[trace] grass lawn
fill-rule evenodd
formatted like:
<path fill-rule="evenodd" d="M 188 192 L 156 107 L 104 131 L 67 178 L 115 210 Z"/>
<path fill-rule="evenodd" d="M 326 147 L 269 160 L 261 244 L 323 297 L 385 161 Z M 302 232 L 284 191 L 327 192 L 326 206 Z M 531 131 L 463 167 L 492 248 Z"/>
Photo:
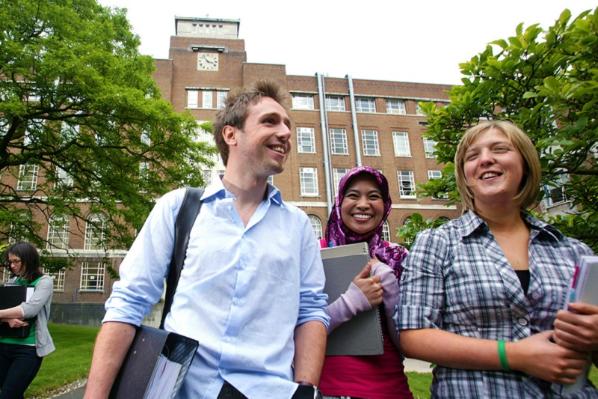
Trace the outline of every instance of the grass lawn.
<path fill-rule="evenodd" d="M 56 324 L 49 323 L 49 328 L 56 346 L 56 351 L 44 359 L 41 369 L 26 393 L 26 397 L 46 397 L 50 393 L 63 386 L 86 377 L 90 366 L 93 346 L 99 328 L 74 325 Z M 409 385 L 416 399 L 430 398 L 429 389 L 432 379 L 432 373 L 408 372 Z M 598 386 L 598 370 L 595 366 L 591 368 L 590 378 L 594 384 Z"/>
<path fill-rule="evenodd" d="M 99 329 L 95 327 L 49 323 L 49 327 L 50 333 L 54 341 L 56 347 L 56 351 L 44 358 L 40 371 L 26 392 L 26 397 L 39 396 L 43 397 L 48 393 L 60 387 L 86 377 L 91 363 L 93 345 L 97 333 Z"/>

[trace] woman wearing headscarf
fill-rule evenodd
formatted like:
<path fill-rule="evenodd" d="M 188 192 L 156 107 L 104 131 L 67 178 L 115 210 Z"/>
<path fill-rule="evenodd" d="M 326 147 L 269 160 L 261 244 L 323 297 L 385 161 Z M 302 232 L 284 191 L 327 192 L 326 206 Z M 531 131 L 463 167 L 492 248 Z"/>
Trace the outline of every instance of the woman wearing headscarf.
<path fill-rule="evenodd" d="M 407 254 L 406 248 L 382 240 L 383 225 L 391 210 L 392 201 L 389 194 L 388 183 L 383 174 L 368 166 L 352 168 L 339 182 L 338 194 L 329 218 L 324 239 L 320 242 L 323 247 L 330 247 L 362 242 L 368 242 L 371 259 L 355 277 L 345 293 L 327 307 L 327 311 L 331 318 L 329 332 L 358 314 L 377 306 L 383 306 L 381 322 L 383 332 L 384 354 L 374 356 L 326 356 L 320 382 L 320 388 L 325 398 L 357 398 L 380 399 L 412 398 L 404 371 L 401 354 L 399 352 L 395 325 L 391 317 L 395 309 L 398 298 L 398 280 L 402 270 L 401 263 Z"/>

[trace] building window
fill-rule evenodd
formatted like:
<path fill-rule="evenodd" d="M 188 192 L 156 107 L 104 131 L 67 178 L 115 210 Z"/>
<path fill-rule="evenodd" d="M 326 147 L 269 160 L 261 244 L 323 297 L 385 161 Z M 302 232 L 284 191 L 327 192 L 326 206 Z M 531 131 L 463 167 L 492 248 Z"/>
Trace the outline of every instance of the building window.
<path fill-rule="evenodd" d="M 3 283 L 7 283 L 8 281 L 11 277 L 11 272 L 7 269 L 9 268 L 2 268 L 1 281 Z"/>
<path fill-rule="evenodd" d="M 308 217 L 312 226 L 316 239 L 320 239 L 323 237 L 322 232 L 322 223 L 319 217 L 318 217 L 314 215 L 308 215 Z"/>
<path fill-rule="evenodd" d="M 396 157 L 409 157 L 411 156 L 409 140 L 408 133 L 406 132 L 393 131 L 392 134 L 393 140 L 394 152 Z"/>
<path fill-rule="evenodd" d="M 545 195 L 544 202 L 547 207 L 551 207 L 566 202 L 568 199 L 566 194 L 564 185 L 569 181 L 569 177 L 565 174 L 560 174 L 555 183 L 549 186 L 548 185 L 544 187 Z"/>
<path fill-rule="evenodd" d="M 390 230 L 389 226 L 388 221 L 386 221 L 383 223 L 382 230 L 382 239 L 385 241 L 390 241 Z"/>
<path fill-rule="evenodd" d="M 345 111 L 345 100 L 344 96 L 340 96 L 328 95 L 325 97 L 326 109 L 328 111 Z"/>
<path fill-rule="evenodd" d="M 144 130 L 141 134 L 140 137 L 140 141 L 143 145 L 148 146 L 152 145 L 151 144 L 151 139 L 148 132 Z"/>
<path fill-rule="evenodd" d="M 315 144 L 315 137 L 314 128 L 302 127 L 297 127 L 297 149 L 298 153 L 316 153 Z"/>
<path fill-rule="evenodd" d="M 362 97 L 356 97 L 355 100 L 355 106 L 356 112 L 365 112 L 376 113 L 375 100 L 374 98 Z"/>
<path fill-rule="evenodd" d="M 399 193 L 401 198 L 406 198 L 411 199 L 416 198 L 415 186 L 415 182 L 414 178 L 413 171 L 407 170 L 398 170 Z"/>
<path fill-rule="evenodd" d="M 61 168 L 57 166 L 56 169 L 56 186 L 59 187 L 72 187 L 73 185 L 73 178 L 68 172 Z"/>
<path fill-rule="evenodd" d="M 80 291 L 103 292 L 104 288 L 104 281 L 105 267 L 104 263 L 100 262 L 82 262 L 81 268 Z"/>
<path fill-rule="evenodd" d="M 205 169 L 207 170 L 202 170 L 202 173 L 203 187 L 205 187 L 211 184 L 212 182 L 212 170 Z"/>
<path fill-rule="evenodd" d="M 217 98 L 217 109 L 221 109 L 225 107 L 226 100 L 228 93 L 227 91 L 218 91 L 216 92 Z"/>
<path fill-rule="evenodd" d="M 416 115 L 421 116 L 425 116 L 424 112 L 423 111 L 419 102 L 417 103 L 416 104 Z"/>
<path fill-rule="evenodd" d="M 406 114 L 405 100 L 395 99 L 387 99 L 386 102 L 386 112 L 390 114 L 399 114 L 403 115 Z"/>
<path fill-rule="evenodd" d="M 198 90 L 187 90 L 187 108 L 198 108 Z"/>
<path fill-rule="evenodd" d="M 68 141 L 75 139 L 79 134 L 80 132 L 80 125 L 76 124 L 72 125 L 64 121 L 61 123 L 60 134 L 63 140 Z"/>
<path fill-rule="evenodd" d="M 423 141 L 425 156 L 427 158 L 434 159 L 435 157 L 434 153 L 435 151 L 436 142 L 433 140 L 428 139 L 424 138 Z"/>
<path fill-rule="evenodd" d="M 346 133 L 345 129 L 339 128 L 330 128 L 331 152 L 332 154 L 343 155 L 348 155 L 348 146 Z"/>
<path fill-rule="evenodd" d="M 41 132 L 43 132 L 44 126 L 44 121 L 41 119 L 33 119 L 27 122 L 27 127 L 24 133 L 23 145 L 26 146 L 31 145 L 34 139 L 41 136 Z"/>
<path fill-rule="evenodd" d="M 69 240 L 68 219 L 58 216 L 53 216 L 49 221 L 48 227 L 47 246 L 48 249 L 67 249 L 68 247 Z"/>
<path fill-rule="evenodd" d="M 379 156 L 380 154 L 379 150 L 378 133 L 376 130 L 362 130 L 363 152 L 364 156 Z"/>
<path fill-rule="evenodd" d="M 202 90 L 202 108 L 207 109 L 211 109 L 213 105 L 213 96 L 212 91 L 208 90 Z"/>
<path fill-rule="evenodd" d="M 51 272 L 47 271 L 42 268 L 44 274 L 46 274 L 52 278 L 53 282 L 53 291 L 56 292 L 63 292 L 64 290 L 65 276 L 65 269 L 61 269 L 57 271 L 53 272 Z"/>
<path fill-rule="evenodd" d="M 317 168 L 308 167 L 304 167 L 300 169 L 300 178 L 301 196 L 318 196 Z"/>
<path fill-rule="evenodd" d="M 103 248 L 104 241 L 105 219 L 100 215 L 92 215 L 87 219 L 89 219 L 86 224 L 84 250 L 97 250 Z"/>
<path fill-rule="evenodd" d="M 337 195 L 340 179 L 350 170 L 347 168 L 333 168 L 333 191 L 335 196 Z"/>
<path fill-rule="evenodd" d="M 292 108 L 300 110 L 314 110 L 314 100 L 313 95 L 309 94 L 297 93 L 292 93 Z"/>
<path fill-rule="evenodd" d="M 428 180 L 441 179 L 442 177 L 442 172 L 439 170 L 428 170 L 427 172 L 428 176 Z M 434 199 L 448 199 L 448 193 L 444 192 L 446 193 L 437 193 L 439 194 L 433 196 Z"/>
<path fill-rule="evenodd" d="M 149 162 L 145 161 L 143 161 L 139 163 L 139 177 L 140 181 L 147 181 L 149 176 Z"/>
<path fill-rule="evenodd" d="M 430 180 L 443 178 L 442 177 L 442 172 L 439 170 L 428 170 L 427 172 L 429 181 Z"/>
<path fill-rule="evenodd" d="M 16 190 L 21 191 L 35 191 L 37 187 L 37 181 L 38 169 L 39 169 L 38 165 L 30 164 L 22 164 L 19 168 L 19 178 L 17 184 Z"/>

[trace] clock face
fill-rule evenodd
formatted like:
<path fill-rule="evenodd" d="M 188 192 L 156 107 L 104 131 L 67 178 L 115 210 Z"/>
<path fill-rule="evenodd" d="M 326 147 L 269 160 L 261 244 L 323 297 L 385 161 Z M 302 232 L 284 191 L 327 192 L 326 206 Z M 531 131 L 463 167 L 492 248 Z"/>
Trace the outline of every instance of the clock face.
<path fill-rule="evenodd" d="M 218 53 L 199 53 L 197 60 L 197 69 L 205 71 L 218 71 Z"/>

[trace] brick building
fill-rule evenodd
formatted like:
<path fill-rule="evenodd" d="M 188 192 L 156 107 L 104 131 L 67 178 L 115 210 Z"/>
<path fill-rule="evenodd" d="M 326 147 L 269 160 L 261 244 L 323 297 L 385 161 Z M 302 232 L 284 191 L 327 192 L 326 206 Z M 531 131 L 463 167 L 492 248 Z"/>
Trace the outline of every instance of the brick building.
<path fill-rule="evenodd" d="M 316 236 L 322 236 L 340 177 L 350 168 L 360 164 L 369 165 L 382 171 L 388 177 L 393 207 L 385 232 L 387 239 L 394 240 L 397 228 L 412 214 L 417 212 L 428 218 L 459 216 L 457 207 L 447 205 L 445 200 L 418 197 L 415 191 L 416 185 L 440 176 L 441 166 L 436 163 L 433 154 L 434 143 L 423 138 L 425 119 L 419 112 L 418 102 L 447 103 L 450 86 L 444 85 L 373 80 L 329 77 L 317 73 L 313 76 L 287 75 L 285 65 L 248 63 L 244 40 L 238 37 L 240 21 L 222 19 L 175 17 L 176 34 L 170 40 L 169 59 L 155 59 L 156 69 L 154 76 L 164 98 L 172 103 L 176 111 L 191 113 L 198 122 L 212 120 L 230 90 L 237 87 L 246 86 L 259 79 L 275 80 L 291 94 L 292 101 L 290 113 L 293 123 L 293 148 L 283 173 L 273 177 L 272 181 L 281 191 L 285 200 L 302 208 L 310 217 Z M 108 266 L 117 269 L 126 249 L 115 249 L 106 254 L 93 248 L 93 233 L 80 226 L 78 235 L 62 238 L 78 257 L 73 268 L 55 275 L 54 318 L 68 305 L 95 304 L 95 311 L 89 311 L 94 307 L 81 307 L 74 317 L 92 319 L 102 312 L 100 304 L 108 297 L 112 283 L 107 270 Z M 48 226 L 48 240 L 74 230 L 72 226 Z M 203 172 L 208 182 L 222 173 L 224 167 L 217 156 L 215 168 Z M 198 131 L 198 140 L 212 140 L 205 132 Z M 74 316 L 59 316 L 58 320 L 67 321 Z"/>
<path fill-rule="evenodd" d="M 309 215 L 317 235 L 322 234 L 340 177 L 350 168 L 360 164 L 369 165 L 383 171 L 389 180 L 393 208 L 386 231 L 390 239 L 394 238 L 396 229 L 415 211 L 427 217 L 456 217 L 458 212 L 455 206 L 448 206 L 443 199 L 417 198 L 415 191 L 415 185 L 440 176 L 441 167 L 435 162 L 433 154 L 434 143 L 422 137 L 426 121 L 419 111 L 418 102 L 447 103 L 449 86 L 445 85 L 354 79 L 348 75 L 343 78 L 332 78 L 317 74 L 310 76 L 287 75 L 285 65 L 248 63 L 243 39 L 238 38 L 239 20 L 175 17 L 176 35 L 171 37 L 169 59 L 157 60 L 155 77 L 164 97 L 172 103 L 177 111 L 188 111 L 199 121 L 211 120 L 231 88 L 246 86 L 259 79 L 275 80 L 292 95 L 291 114 L 293 122 L 293 149 L 283 173 L 273 177 L 273 182 L 282 192 L 285 200 L 300 207 Z M 208 180 L 215 178 L 224 168 L 217 158 L 218 164 L 212 171 L 203 171 Z"/>

